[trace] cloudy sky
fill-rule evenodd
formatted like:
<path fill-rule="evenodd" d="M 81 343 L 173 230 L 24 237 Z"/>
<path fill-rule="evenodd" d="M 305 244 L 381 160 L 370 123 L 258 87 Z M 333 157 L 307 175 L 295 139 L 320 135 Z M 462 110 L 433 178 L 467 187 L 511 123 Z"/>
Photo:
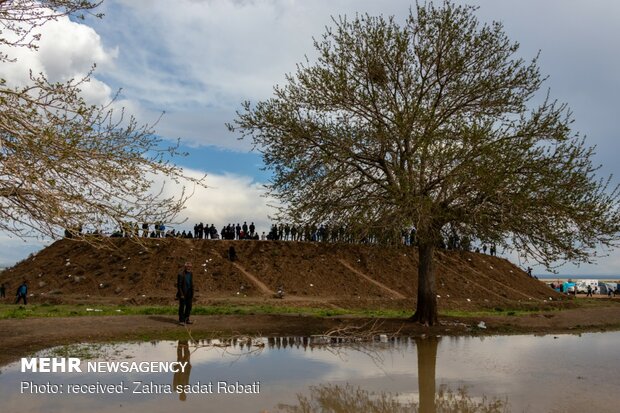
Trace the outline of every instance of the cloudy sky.
<path fill-rule="evenodd" d="M 105 103 L 121 88 L 119 102 L 144 123 L 154 122 L 165 112 L 157 127 L 158 134 L 169 139 L 180 138 L 191 155 L 177 161 L 192 174 L 207 173 L 209 189 L 197 193 L 191 200 L 185 213 L 190 222 L 201 221 L 220 225 L 244 220 L 255 221 L 260 231 L 267 230 L 270 209 L 261 189 L 270 176 L 260 169 L 262 163 L 259 155 L 251 151 L 250 142 L 238 140 L 223 124 L 232 120 L 242 100 L 255 101 L 269 97 L 274 85 L 280 83 L 306 55 L 313 59 L 312 38 L 321 35 L 333 16 L 360 13 L 392 15 L 403 20 L 413 2 L 402 0 L 179 0 L 172 2 L 161 0 L 106 0 L 100 8 L 105 15 L 103 19 L 87 18 L 84 22 L 64 18 L 43 27 L 39 51 L 35 53 L 24 50 L 10 51 L 18 63 L 0 65 L 0 76 L 16 84 L 26 82 L 29 69 L 44 73 L 52 80 L 64 80 L 84 75 L 95 62 L 98 68 L 84 92 L 93 103 Z M 620 167 L 616 159 L 620 149 L 616 126 L 620 111 L 617 99 L 620 94 L 620 54 L 616 45 L 620 35 L 620 2 L 613 0 L 578 1 L 574 0 L 523 0 L 517 1 L 473 0 L 466 3 L 479 5 L 478 16 L 483 21 L 501 20 L 510 38 L 521 43 L 520 55 L 529 59 L 541 50 L 540 67 L 549 77 L 547 84 L 553 97 L 570 104 L 575 118 L 575 129 L 586 135 L 589 143 L 598 147 L 596 161 L 602 164 L 601 173 L 620 175 Z M 22 241 L 0 233 L 0 266 L 12 264 L 47 242 L 33 240 Z M 558 270 L 567 274 L 620 274 L 620 253 L 613 252 L 594 266 L 563 266 Z"/>

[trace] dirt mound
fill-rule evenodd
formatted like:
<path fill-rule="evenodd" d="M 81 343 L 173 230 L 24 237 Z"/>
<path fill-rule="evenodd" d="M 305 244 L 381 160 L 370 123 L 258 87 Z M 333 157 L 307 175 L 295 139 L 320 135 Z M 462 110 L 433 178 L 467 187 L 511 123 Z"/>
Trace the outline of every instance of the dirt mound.
<path fill-rule="evenodd" d="M 65 240 L 57 242 L 0 274 L 0 280 L 9 286 L 8 293 L 12 292 L 24 278 L 28 279 L 33 299 L 38 302 L 131 303 L 170 303 L 174 301 L 176 276 L 186 260 L 193 261 L 195 276 L 196 298 L 199 303 L 227 300 L 246 302 L 262 302 L 307 305 L 324 304 L 337 307 L 369 307 L 412 308 L 417 294 L 417 251 L 410 246 L 390 247 L 363 245 L 275 241 L 222 241 L 175 239 L 148 239 L 145 248 L 127 239 L 113 239 L 114 249 L 98 249 L 88 244 Z M 505 259 L 471 252 L 439 251 L 436 255 L 437 294 L 440 308 L 473 308 L 516 307 L 553 300 L 560 301 L 564 298 Z M 228 261 L 228 248 L 234 246 L 239 260 L 233 262 Z M 272 297 L 280 285 L 286 294 L 284 301 Z"/>

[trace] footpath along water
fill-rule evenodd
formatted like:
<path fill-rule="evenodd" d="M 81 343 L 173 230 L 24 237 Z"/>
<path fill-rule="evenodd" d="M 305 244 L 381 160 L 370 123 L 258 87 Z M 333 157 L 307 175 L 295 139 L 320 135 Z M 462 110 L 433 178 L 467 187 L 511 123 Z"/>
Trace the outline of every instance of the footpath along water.
<path fill-rule="evenodd" d="M 167 341 L 98 346 L 86 360 L 88 346 L 84 346 L 72 356 L 80 358 L 80 372 L 33 372 L 31 357 L 26 359 L 24 372 L 21 361 L 2 367 L 0 377 L 0 412 L 55 412 L 78 411 L 101 412 L 223 412 L 286 412 L 319 411 L 326 406 L 353 406 L 350 411 L 370 406 L 381 399 L 390 401 L 395 411 L 400 407 L 420 406 L 420 411 L 434 412 L 461 399 L 461 411 L 476 412 L 476 403 L 496 404 L 489 412 L 619 412 L 620 332 L 575 335 L 408 338 L 393 340 L 380 337 L 372 344 L 360 346 L 333 346 L 303 337 L 256 338 L 250 347 L 243 340 L 222 348 L 220 341 Z M 41 357 L 64 358 L 58 348 L 35 355 Z M 157 365 L 159 374 L 137 366 Z M 51 366 L 38 359 L 37 366 Z M 126 369 L 117 368 L 119 362 L 125 362 Z M 301 410 L 299 405 L 310 406 L 310 410 Z"/>

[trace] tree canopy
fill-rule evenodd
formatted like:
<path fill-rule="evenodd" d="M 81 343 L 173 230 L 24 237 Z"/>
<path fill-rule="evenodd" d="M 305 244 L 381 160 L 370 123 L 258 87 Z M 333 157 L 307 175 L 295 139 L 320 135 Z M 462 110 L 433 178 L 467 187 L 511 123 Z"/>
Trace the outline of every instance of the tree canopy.
<path fill-rule="evenodd" d="M 187 178 L 179 167 L 171 163 L 172 156 L 179 155 L 178 145 L 165 146 L 149 125 L 140 126 L 133 117 L 124 115 L 123 110 L 114 111 L 112 102 L 106 105 L 91 105 L 82 98 L 80 87 L 90 78 L 74 79 L 63 83 L 51 82 L 42 74 L 31 74 L 30 84 L 20 87 L 11 86 L 10 79 L 0 79 L 0 229 L 20 236 L 38 234 L 55 237 L 65 229 L 111 230 L 127 221 L 142 222 L 170 222 L 183 207 L 188 195 L 185 190 L 177 197 L 162 197 L 163 186 L 154 186 L 155 179 L 179 181 L 195 185 L 204 185 L 204 179 Z M 0 64 L 14 64 L 9 51 L 15 47 L 36 48 L 40 35 L 36 29 L 47 22 L 66 15 L 79 16 L 91 12 L 100 2 L 77 0 L 58 0 L 50 1 L 17 0 L 0 2 Z"/>
<path fill-rule="evenodd" d="M 273 98 L 253 104 L 247 101 L 230 128 L 252 139 L 272 173 L 271 194 L 282 201 L 281 215 L 295 221 L 316 222 L 396 231 L 411 225 L 417 230 L 419 257 L 417 309 L 413 319 L 430 325 L 437 321 L 437 308 L 432 256 L 445 232 L 512 248 L 548 266 L 558 260 L 589 261 L 598 246 L 616 246 L 620 227 L 618 187 L 609 187 L 610 179 L 599 179 L 592 161 L 593 149 L 571 128 L 572 118 L 568 107 L 539 92 L 545 79 L 540 73 L 536 56 L 529 62 L 518 56 L 518 45 L 507 37 L 501 23 L 483 24 L 475 17 L 475 6 L 457 6 L 446 0 L 440 7 L 430 2 L 414 7 L 402 24 L 393 17 L 361 15 L 333 19 L 333 24 L 314 44 L 318 57 L 299 64 L 295 73 L 287 75 L 285 85 L 275 87 Z"/>

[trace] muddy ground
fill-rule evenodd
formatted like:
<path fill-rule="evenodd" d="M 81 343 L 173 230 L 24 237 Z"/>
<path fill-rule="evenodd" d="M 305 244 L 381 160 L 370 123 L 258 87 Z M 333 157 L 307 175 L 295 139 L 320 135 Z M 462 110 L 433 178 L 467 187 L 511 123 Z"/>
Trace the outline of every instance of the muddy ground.
<path fill-rule="evenodd" d="M 186 327 L 177 326 L 175 316 L 112 316 L 90 317 L 12 319 L 0 320 L 0 366 L 11 362 L 45 348 L 74 343 L 191 338 L 220 337 L 242 334 L 266 336 L 305 336 L 325 333 L 330 330 L 352 325 L 363 326 L 365 330 L 372 328 L 376 332 L 396 333 L 408 336 L 431 335 L 481 335 L 531 333 L 538 334 L 565 333 L 579 333 L 589 331 L 607 331 L 620 329 L 620 304 L 610 302 L 610 305 L 532 314 L 521 316 L 493 316 L 469 318 L 442 317 L 438 326 L 427 327 L 401 319 L 372 319 L 353 317 L 321 317 L 290 315 L 242 315 L 194 316 L 194 324 Z M 486 328 L 477 327 L 482 320 Z"/>

